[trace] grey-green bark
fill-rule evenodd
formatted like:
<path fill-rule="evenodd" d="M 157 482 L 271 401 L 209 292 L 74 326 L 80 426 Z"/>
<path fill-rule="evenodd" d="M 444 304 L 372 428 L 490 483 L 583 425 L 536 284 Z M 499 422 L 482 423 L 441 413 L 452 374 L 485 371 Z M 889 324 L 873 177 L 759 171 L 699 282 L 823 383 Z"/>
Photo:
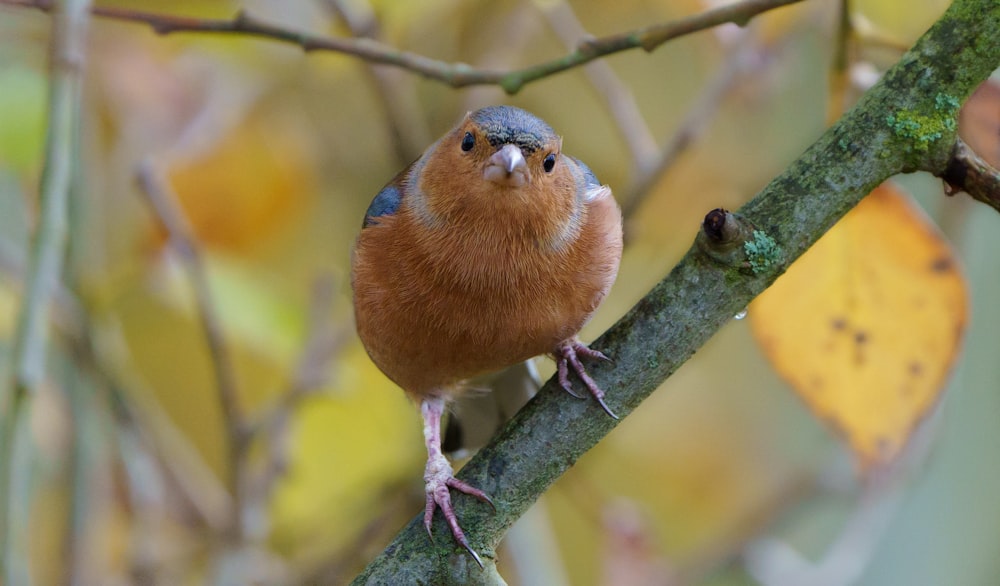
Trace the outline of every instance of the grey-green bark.
<path fill-rule="evenodd" d="M 624 418 L 719 329 L 778 277 L 800 255 L 876 186 L 894 174 L 921 170 L 940 175 L 945 172 L 956 138 L 957 107 L 1000 63 L 1000 4 L 993 0 L 956 0 L 944 15 L 860 102 L 739 212 L 744 220 L 778 243 L 781 253 L 751 260 L 743 254 L 730 255 L 736 262 L 719 262 L 720 255 L 706 254 L 704 243 L 692 247 L 680 263 L 613 327 L 590 346 L 612 356 L 616 362 L 591 366 L 590 373 L 608 393 L 608 405 Z M 436 541 L 429 540 L 418 517 L 413 519 L 379 557 L 355 580 L 355 584 L 503 584 L 495 569 L 494 551 L 506 531 L 552 483 L 620 422 L 604 415 L 594 401 L 575 401 L 550 380 L 538 395 L 507 424 L 461 471 L 458 477 L 492 494 L 497 510 L 458 493 L 454 495 L 457 513 L 474 548 L 481 553 L 488 567 L 483 570 L 449 538 L 449 531 L 438 515 L 434 527 Z M 750 270 L 749 260 L 759 261 Z"/>
<path fill-rule="evenodd" d="M 24 292 L 13 343 L 12 372 L 9 380 L 0 380 L 0 574 L 0 582 L 14 583 L 13 549 L 19 537 L 11 527 L 14 504 L 11 499 L 12 484 L 16 482 L 14 464 L 18 431 L 27 396 L 36 392 L 45 375 L 48 328 L 51 305 L 63 268 L 67 235 L 69 202 L 73 179 L 79 161 L 75 150 L 79 126 L 86 33 L 91 2 L 87 0 L 67 0 L 56 5 L 49 64 L 53 72 L 49 89 L 48 120 L 45 147 L 45 166 L 41 177 L 38 224 L 33 231 Z"/>

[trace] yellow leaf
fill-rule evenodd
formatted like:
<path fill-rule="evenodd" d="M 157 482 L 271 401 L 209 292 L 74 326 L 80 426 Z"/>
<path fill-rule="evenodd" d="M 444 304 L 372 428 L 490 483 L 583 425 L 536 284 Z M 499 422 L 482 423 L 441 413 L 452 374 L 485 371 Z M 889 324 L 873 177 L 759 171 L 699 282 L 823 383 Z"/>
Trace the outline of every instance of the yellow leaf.
<path fill-rule="evenodd" d="M 872 28 L 876 37 L 894 41 L 901 46 L 910 46 L 942 14 L 951 2 L 947 0 L 921 0 L 914 2 L 899 2 L 895 0 L 862 0 L 852 4 L 852 12 L 855 18 L 855 26 L 859 26 L 858 18 L 864 19 L 865 26 Z"/>
<path fill-rule="evenodd" d="M 919 421 L 935 403 L 956 356 L 967 317 L 967 290 L 951 247 L 906 195 L 887 182 L 875 190 L 796 262 L 779 280 L 750 306 L 753 332 L 773 365 L 816 414 L 844 435 L 865 466 L 887 461 L 898 453 Z"/>
<path fill-rule="evenodd" d="M 207 246 L 236 253 L 244 252 L 290 224 L 296 213 L 300 213 L 315 192 L 315 180 L 307 143 L 302 134 L 275 121 L 252 115 L 235 127 L 209 151 L 192 160 L 181 161 L 172 168 L 169 175 L 170 182 L 199 242 Z"/>

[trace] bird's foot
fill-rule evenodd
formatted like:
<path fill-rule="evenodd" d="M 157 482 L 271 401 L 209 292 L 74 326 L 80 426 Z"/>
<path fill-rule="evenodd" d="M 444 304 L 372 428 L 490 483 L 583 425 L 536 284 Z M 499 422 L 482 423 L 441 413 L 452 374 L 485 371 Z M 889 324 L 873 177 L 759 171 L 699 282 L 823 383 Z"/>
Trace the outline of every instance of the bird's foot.
<path fill-rule="evenodd" d="M 619 417 L 613 413 L 604 401 L 605 393 L 587 373 L 585 368 L 580 360 L 580 357 L 610 361 L 608 357 L 599 351 L 593 350 L 577 340 L 573 339 L 560 344 L 554 352 L 557 364 L 558 374 L 558 382 L 563 389 L 575 397 L 583 398 L 572 390 L 572 386 L 569 380 L 569 372 L 570 366 L 606 413 L 614 419 Z"/>
<path fill-rule="evenodd" d="M 489 504 L 495 509 L 494 503 L 485 492 L 455 478 L 451 467 L 444 455 L 438 455 L 428 458 L 424 476 L 426 499 L 424 517 L 424 524 L 429 536 L 433 539 L 431 528 L 434 510 L 439 508 L 444 516 L 451 530 L 455 540 L 474 558 L 482 569 L 483 563 L 479 556 L 471 546 L 459 524 L 451 502 L 450 489 L 454 489 L 474 497 Z"/>

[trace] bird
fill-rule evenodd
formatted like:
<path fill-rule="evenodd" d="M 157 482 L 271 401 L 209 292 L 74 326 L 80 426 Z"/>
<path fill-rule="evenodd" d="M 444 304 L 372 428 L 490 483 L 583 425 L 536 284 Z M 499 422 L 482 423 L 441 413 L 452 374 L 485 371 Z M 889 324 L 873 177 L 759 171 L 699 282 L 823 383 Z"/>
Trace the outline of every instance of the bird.
<path fill-rule="evenodd" d="M 452 506 L 450 490 L 465 493 L 493 506 L 493 501 L 484 491 L 457 479 L 441 447 L 441 422 L 449 403 L 469 390 L 466 380 L 546 354 L 556 359 L 558 384 L 575 397 L 569 373 L 573 371 L 607 415 L 617 418 L 605 401 L 605 393 L 587 373 L 583 360 L 609 360 L 604 354 L 585 345 L 577 336 L 606 296 L 617 275 L 622 252 L 622 215 L 613 194 L 582 161 L 562 152 L 562 138 L 543 120 L 520 108 L 498 104 L 467 113 L 461 121 L 383 187 L 368 207 L 352 253 L 351 272 L 356 329 L 366 352 L 378 368 L 420 406 L 427 457 L 424 476 L 426 502 L 423 521 L 429 535 L 434 512 L 440 509 L 455 540 L 482 566 L 481 558 L 469 544 Z"/>

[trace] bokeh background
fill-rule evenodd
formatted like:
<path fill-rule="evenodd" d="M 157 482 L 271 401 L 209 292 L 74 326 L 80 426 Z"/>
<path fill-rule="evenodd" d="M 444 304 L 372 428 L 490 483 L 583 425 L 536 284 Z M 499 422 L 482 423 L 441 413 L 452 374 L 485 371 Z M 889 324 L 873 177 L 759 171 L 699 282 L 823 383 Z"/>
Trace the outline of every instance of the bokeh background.
<path fill-rule="evenodd" d="M 809 1 L 762 16 L 745 28 L 726 26 L 674 40 L 652 53 L 629 52 L 531 84 L 512 97 L 493 87 L 454 89 L 403 71 L 371 67 L 358 59 L 237 35 L 182 34 L 159 36 L 142 26 L 97 19 L 90 26 L 82 111 L 79 182 L 73 194 L 64 299 L 57 301 L 46 383 L 33 399 L 19 445 L 14 547 L 19 575 L 37 584 L 64 584 L 70 571 L 84 584 L 199 584 L 253 576 L 258 584 L 347 583 L 422 506 L 424 452 L 417 409 L 370 363 L 353 331 L 348 268 L 351 247 L 370 199 L 393 175 L 471 109 L 500 102 L 521 106 L 546 119 L 564 138 L 564 150 L 585 160 L 626 206 L 628 242 L 617 284 L 582 338 L 594 339 L 664 276 L 689 246 L 707 210 L 739 207 L 794 159 L 828 124 L 832 99 L 852 101 L 946 9 L 945 0 L 850 2 L 855 31 L 845 93 L 833 92 L 839 3 Z M 988 585 L 1000 582 L 1000 364 L 998 360 L 1000 216 L 964 197 L 944 198 L 939 180 L 915 174 L 898 181 L 942 228 L 962 260 L 972 299 L 966 339 L 942 398 L 893 467 L 864 476 L 843 441 L 796 397 L 765 360 L 745 319 L 727 325 L 604 441 L 579 461 L 512 530 L 499 554 L 501 572 L 511 584 L 831 584 Z M 494 69 L 522 66 L 559 56 L 582 34 L 607 35 L 705 10 L 715 3 L 684 0 L 462 2 L 458 1 L 162 1 L 97 3 L 201 18 L 229 18 L 239 9 L 282 27 L 340 36 L 367 34 L 417 53 Z M 0 4 L 0 378 L 10 378 L 9 352 L 20 305 L 28 236 L 36 219 L 45 127 L 50 16 Z M 187 273 L 135 181 L 140 162 L 153 161 L 175 194 L 199 245 L 244 408 L 263 430 L 250 451 L 245 546 L 233 549 L 219 538 L 228 522 L 227 444 L 212 366 Z M 691 131 L 687 149 L 664 161 L 661 153 L 683 127 Z M 974 120 L 983 129 L 1000 127 L 1000 108 L 994 100 Z"/>

